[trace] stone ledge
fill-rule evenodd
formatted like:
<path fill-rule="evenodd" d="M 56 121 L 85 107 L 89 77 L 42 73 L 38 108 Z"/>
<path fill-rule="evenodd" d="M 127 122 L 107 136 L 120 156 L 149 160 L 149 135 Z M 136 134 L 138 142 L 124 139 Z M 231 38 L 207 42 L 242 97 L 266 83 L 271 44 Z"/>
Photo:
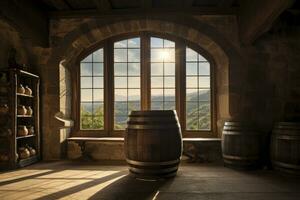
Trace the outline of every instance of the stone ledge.
<path fill-rule="evenodd" d="M 83 142 L 85 143 L 85 151 L 95 160 L 125 160 L 124 150 L 124 138 L 120 137 L 72 137 L 67 139 L 68 141 L 68 159 L 75 159 L 81 157 L 80 143 Z M 189 157 L 191 162 L 213 162 L 221 160 L 221 138 L 183 138 L 183 154 Z"/>

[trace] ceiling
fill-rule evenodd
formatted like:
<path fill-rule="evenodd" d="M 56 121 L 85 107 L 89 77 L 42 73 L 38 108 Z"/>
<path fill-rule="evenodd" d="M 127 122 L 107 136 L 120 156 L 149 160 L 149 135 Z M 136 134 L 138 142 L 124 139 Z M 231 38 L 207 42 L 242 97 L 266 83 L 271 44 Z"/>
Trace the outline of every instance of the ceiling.
<path fill-rule="evenodd" d="M 225 8 L 236 7 L 239 5 L 237 0 L 39 0 L 39 4 L 44 11 L 74 11 L 81 10 L 104 9 L 108 9 L 117 10 L 121 9 L 142 8 L 170 8 L 193 7 L 206 7 Z"/>

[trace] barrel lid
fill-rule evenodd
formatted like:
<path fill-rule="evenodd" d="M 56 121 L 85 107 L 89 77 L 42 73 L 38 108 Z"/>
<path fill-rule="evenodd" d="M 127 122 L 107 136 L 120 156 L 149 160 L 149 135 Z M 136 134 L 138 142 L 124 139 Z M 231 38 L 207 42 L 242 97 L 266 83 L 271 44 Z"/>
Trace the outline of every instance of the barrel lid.
<path fill-rule="evenodd" d="M 129 115 L 130 116 L 164 116 L 175 115 L 177 116 L 176 110 L 145 110 L 141 111 L 131 111 Z"/>
<path fill-rule="evenodd" d="M 254 130 L 256 129 L 254 123 L 245 121 L 228 121 L 224 123 L 224 128 L 227 127 L 240 127 L 244 129 L 250 129 Z"/>

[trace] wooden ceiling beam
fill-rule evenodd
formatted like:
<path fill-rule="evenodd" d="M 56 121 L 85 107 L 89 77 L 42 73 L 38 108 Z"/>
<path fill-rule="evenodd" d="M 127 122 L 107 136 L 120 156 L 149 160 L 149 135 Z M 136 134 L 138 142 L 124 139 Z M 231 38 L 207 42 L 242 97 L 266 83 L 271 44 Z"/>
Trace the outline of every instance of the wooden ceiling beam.
<path fill-rule="evenodd" d="M 108 11 L 112 9 L 111 3 L 110 0 L 93 0 L 93 1 L 95 4 L 97 8 L 97 10 L 102 11 Z"/>
<path fill-rule="evenodd" d="M 183 1 L 183 5 L 185 8 L 189 8 L 193 6 L 194 0 L 181 0 Z"/>
<path fill-rule="evenodd" d="M 152 6 L 152 0 L 142 0 L 141 5 L 142 8 L 145 9 L 150 9 Z"/>
<path fill-rule="evenodd" d="M 33 45 L 36 46 L 48 47 L 49 43 L 48 18 L 46 14 L 41 11 L 39 7 L 37 7 L 35 2 L 30 0 L 0 0 L 0 18 L 2 18 L 15 28 L 20 34 L 22 38 L 30 40 Z"/>
<path fill-rule="evenodd" d="M 160 8 L 140 9 L 132 8 L 134 9 L 124 9 L 116 10 L 112 9 L 108 12 L 100 12 L 94 9 L 85 10 L 63 11 L 55 11 L 49 12 L 50 19 L 71 18 L 84 18 L 82 17 L 91 18 L 99 18 L 110 17 L 131 16 L 142 16 L 155 15 L 153 14 L 160 15 L 217 15 L 236 15 L 237 13 L 236 8 L 230 8 L 208 7 L 193 7 L 189 8 Z"/>
<path fill-rule="evenodd" d="M 294 0 L 265 0 L 257 1 L 249 0 L 241 1 L 241 6 L 239 10 L 239 30 L 240 38 L 242 43 L 247 45 L 251 44 L 259 37 L 270 29 L 273 23 L 279 16 L 286 9 L 293 4 Z"/>
<path fill-rule="evenodd" d="M 48 5 L 52 6 L 58 10 L 68 10 L 72 9 L 68 3 L 64 0 L 43 0 L 44 3 Z"/>
<path fill-rule="evenodd" d="M 219 4 L 218 5 L 218 6 L 223 7 L 231 7 L 235 0 L 220 0 Z"/>

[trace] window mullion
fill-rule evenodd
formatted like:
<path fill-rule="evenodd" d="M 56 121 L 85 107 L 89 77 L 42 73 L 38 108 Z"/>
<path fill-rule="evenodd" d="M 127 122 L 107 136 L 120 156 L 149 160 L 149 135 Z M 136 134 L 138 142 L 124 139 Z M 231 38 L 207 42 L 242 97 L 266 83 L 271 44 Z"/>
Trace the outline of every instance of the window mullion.
<path fill-rule="evenodd" d="M 176 92 L 175 90 L 176 97 L 175 102 L 176 100 L 176 108 L 179 120 L 180 121 L 182 130 L 185 130 L 185 103 L 186 93 L 185 89 L 186 85 L 186 78 L 185 73 L 186 75 L 185 62 L 185 46 L 181 41 L 180 43 L 179 41 L 175 43 L 175 69 L 176 67 L 175 76 L 175 80 L 176 86 L 175 84 Z"/>
<path fill-rule="evenodd" d="M 105 84 L 104 88 L 105 94 L 105 131 L 106 129 L 108 135 L 111 135 L 113 130 L 114 114 L 114 82 L 113 75 L 114 71 L 113 62 L 113 51 L 112 44 L 109 40 L 105 45 L 104 53 L 105 63 Z"/>
<path fill-rule="evenodd" d="M 150 94 L 151 96 L 150 87 L 151 89 L 150 82 L 150 38 L 148 34 L 145 33 L 141 35 L 141 105 L 142 103 L 141 108 L 143 110 L 149 110 L 150 108 Z"/>

